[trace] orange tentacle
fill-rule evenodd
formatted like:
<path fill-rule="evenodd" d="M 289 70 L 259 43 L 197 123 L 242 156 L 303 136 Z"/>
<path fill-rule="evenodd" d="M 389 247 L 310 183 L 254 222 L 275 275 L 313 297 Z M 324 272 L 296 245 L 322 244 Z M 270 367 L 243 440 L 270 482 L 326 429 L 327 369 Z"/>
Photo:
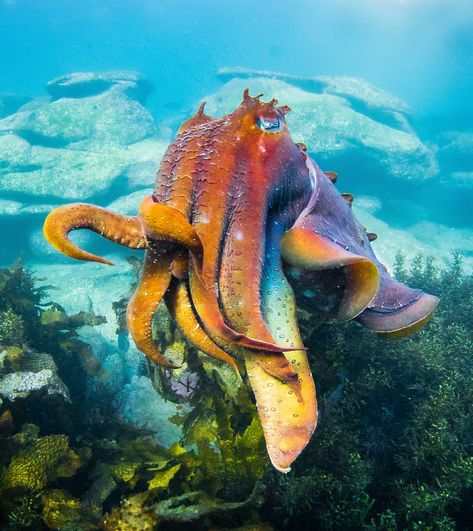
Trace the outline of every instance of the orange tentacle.
<path fill-rule="evenodd" d="M 155 202 L 150 195 L 140 204 L 139 217 L 143 224 L 143 230 L 147 237 L 153 240 L 173 242 L 189 249 L 193 258 L 190 277 L 192 297 L 197 311 L 207 332 L 213 337 L 221 338 L 222 343 L 234 342 L 239 346 L 273 352 L 280 352 L 294 349 L 288 349 L 267 341 L 262 341 L 251 338 L 235 331 L 226 324 L 220 310 L 214 288 L 206 285 L 200 273 L 203 257 L 203 248 L 200 238 L 194 228 L 180 211 L 169 206 Z"/>
<path fill-rule="evenodd" d="M 139 222 L 137 218 L 117 214 L 95 205 L 77 203 L 59 207 L 50 212 L 45 221 L 43 229 L 46 240 L 56 249 L 69 257 L 81 260 L 97 262 L 112 265 L 110 261 L 81 249 L 71 242 L 68 236 L 69 232 L 78 229 L 89 229 L 118 244 L 137 249 L 146 247 L 146 242 Z"/>
<path fill-rule="evenodd" d="M 173 254 L 169 249 L 149 249 L 146 254 L 144 267 L 140 284 L 128 304 L 126 317 L 129 331 L 138 349 L 157 364 L 169 368 L 178 368 L 173 364 L 165 359 L 158 349 L 152 337 L 152 321 L 158 306 L 169 286 L 172 278 L 171 270 Z"/>
<path fill-rule="evenodd" d="M 172 286 L 166 295 L 165 302 L 172 317 L 188 340 L 198 349 L 210 356 L 221 361 L 227 362 L 240 377 L 240 373 L 238 367 L 234 359 L 228 354 L 214 343 L 201 326 L 196 317 L 191 300 L 189 295 L 188 288 L 185 282 L 178 282 Z"/>

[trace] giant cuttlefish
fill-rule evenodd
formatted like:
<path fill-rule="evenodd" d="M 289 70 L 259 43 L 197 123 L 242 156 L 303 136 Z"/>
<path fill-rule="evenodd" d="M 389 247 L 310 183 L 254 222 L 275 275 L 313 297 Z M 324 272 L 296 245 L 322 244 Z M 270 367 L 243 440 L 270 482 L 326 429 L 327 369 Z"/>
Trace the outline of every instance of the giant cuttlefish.
<path fill-rule="evenodd" d="M 242 358 L 253 389 L 270 459 L 278 470 L 285 472 L 307 444 L 317 423 L 316 391 L 296 320 L 296 302 L 312 307 L 323 294 L 327 313 L 341 320 L 356 319 L 380 335 L 397 337 L 419 329 L 428 319 L 439 299 L 394 281 L 372 251 L 370 242 L 376 235 L 367 232 L 352 215 L 350 194 L 340 194 L 335 187 L 336 173 L 322 171 L 307 153 L 304 145 L 292 142 L 284 117 L 290 108 L 251 97 L 246 89 L 241 105 L 232 113 L 215 120 L 204 113 L 204 105 L 181 126 L 176 137 L 164 154 L 153 193 L 142 201 L 136 217 L 123 216 L 91 204 L 70 204 L 54 209 L 44 223 L 45 238 L 57 249 L 72 258 L 110 264 L 107 260 L 79 248 L 67 238 L 70 230 L 87 228 L 118 244 L 146 251 L 141 281 L 127 307 L 127 327 L 138 348 L 154 362 L 170 369 L 175 366 L 159 352 L 152 335 L 153 316 L 162 299 L 187 340 L 199 350 L 230 365 L 239 373 Z"/>

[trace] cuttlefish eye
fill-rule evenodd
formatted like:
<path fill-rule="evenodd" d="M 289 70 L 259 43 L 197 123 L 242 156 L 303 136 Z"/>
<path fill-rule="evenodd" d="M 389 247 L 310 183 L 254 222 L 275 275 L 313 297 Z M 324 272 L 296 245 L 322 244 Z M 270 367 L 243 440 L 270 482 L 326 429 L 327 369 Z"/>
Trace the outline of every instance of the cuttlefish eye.
<path fill-rule="evenodd" d="M 283 127 L 283 119 L 279 116 L 274 116 L 270 117 L 266 116 L 258 116 L 257 119 L 257 124 L 259 128 L 263 131 L 268 132 L 280 132 Z"/>

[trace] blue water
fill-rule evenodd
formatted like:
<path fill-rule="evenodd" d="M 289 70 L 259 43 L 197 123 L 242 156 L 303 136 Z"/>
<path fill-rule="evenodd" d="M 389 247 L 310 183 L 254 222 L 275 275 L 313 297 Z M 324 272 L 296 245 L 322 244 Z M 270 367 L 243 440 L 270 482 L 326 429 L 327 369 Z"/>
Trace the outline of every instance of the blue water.
<path fill-rule="evenodd" d="M 236 65 L 308 76 L 327 74 L 360 76 L 406 100 L 414 109 L 418 119 L 422 119 L 431 127 L 465 127 L 473 121 L 473 6 L 470 0 L 340 0 L 328 2 L 317 0 L 270 1 L 192 0 L 113 0 L 105 1 L 1 0 L 0 5 L 0 91 L 36 95 L 41 94 L 47 81 L 60 74 L 81 70 L 134 69 L 140 71 L 156 84 L 150 105 L 157 117 L 182 109 L 216 87 L 215 71 L 221 66 Z"/>
<path fill-rule="evenodd" d="M 413 482 L 395 481 L 394 498 L 381 503 L 396 505 L 417 481 L 427 516 L 442 503 L 452 484 L 450 507 L 468 516 L 468 500 L 460 497 L 462 463 L 470 435 L 463 434 L 462 393 L 472 335 L 471 285 L 463 279 L 451 252 L 459 252 L 467 276 L 473 269 L 473 0 L 0 0 L 0 529 L 2 525 L 2 442 L 12 428 L 2 410 L 2 379 L 7 369 L 4 330 L 16 324 L 5 310 L 26 307 L 32 331 L 26 341 L 21 330 L 13 344 L 35 354 L 52 351 L 65 383 L 87 400 L 72 400 L 101 438 L 97 451 L 102 452 L 101 423 L 121 421 L 146 430 L 166 449 L 183 438 L 175 418 L 188 412 L 181 379 L 160 387 L 151 363 L 139 352 L 126 327 L 124 313 L 143 255 L 142 250 L 120 247 L 86 231 L 75 231 L 70 238 L 81 247 L 114 261 L 115 267 L 75 261 L 57 252 L 44 240 L 42 222 L 54 207 L 73 202 L 90 202 L 134 217 L 140 200 L 151 193 L 160 158 L 179 127 L 205 97 L 209 114 L 216 117 L 236 108 L 246 87 L 293 109 L 286 119 L 295 141 L 302 142 L 323 170 L 339 172 L 338 190 L 355 194 L 353 210 L 367 232 L 379 234 L 372 248 L 391 273 L 400 249 L 413 270 L 399 274 L 439 287 L 447 294 L 424 335 L 415 336 L 418 348 L 401 352 L 407 367 L 379 363 L 362 378 L 354 370 L 357 359 L 365 360 L 364 350 L 351 361 L 350 342 L 334 334 L 335 347 L 320 358 L 310 350 L 319 370 L 314 372 L 318 387 L 321 424 L 333 422 L 338 402 L 357 378 L 370 389 L 359 400 L 374 419 L 378 394 L 397 397 L 397 389 L 382 374 L 407 374 L 401 401 L 424 393 L 426 403 L 439 401 L 441 422 L 428 419 L 397 446 L 397 439 L 387 443 L 386 466 L 413 442 L 431 438 L 434 450 L 423 450 L 427 469 L 440 503 L 424 489 L 422 474 Z M 341 486 L 355 489 L 353 504 L 361 515 L 370 498 L 355 490 L 365 481 L 356 461 L 365 450 L 367 472 L 379 455 L 380 468 L 372 468 L 382 499 L 394 491 L 385 490 L 383 441 L 373 429 L 373 454 L 357 445 L 358 435 L 349 434 L 350 455 L 336 446 L 330 457 L 339 462 Z M 289 342 L 291 294 L 279 268 L 267 258 L 265 290 L 265 316 L 278 334 Z M 13 290 L 14 302 L 2 303 L 6 283 L 4 269 L 20 258 L 33 273 L 35 285 L 44 287 L 42 305 L 28 303 Z M 35 419 L 35 408 L 16 406 L 13 423 L 38 421 L 42 434 L 63 432 L 57 407 L 46 404 L 44 418 Z M 81 72 L 102 73 L 120 71 L 85 87 L 75 78 L 77 94 L 61 85 L 55 95 L 47 92 L 47 84 L 56 77 Z M 74 497 L 100 490 L 106 474 L 91 472 L 70 480 Z M 154 329 L 164 353 L 187 351 L 169 323 Z M 329 284 L 316 292 L 296 268 L 291 278 L 299 303 L 303 298 L 308 308 Z M 304 343 L 317 343 L 321 311 L 300 314 Z M 51 301 L 74 319 L 54 321 L 37 326 L 35 319 Z M 369 438 L 372 425 L 410 426 L 408 417 L 393 421 L 390 403 L 379 420 L 366 419 Z M 112 497 L 105 493 L 104 514 L 119 505 L 120 496 L 131 489 L 118 482 Z M 319 483 L 317 488 L 336 506 L 338 483 Z M 292 475 L 287 482 L 303 511 L 314 502 L 304 499 Z M 188 393 L 193 382 L 205 396 L 211 368 L 204 380 L 188 371 Z M 105 317 L 92 326 L 82 326 L 82 311 Z M 142 76 L 153 84 L 153 90 L 146 99 L 139 90 Z M 30 385 L 30 371 L 16 369 L 21 385 Z M 162 397 L 162 389 L 175 385 L 175 401 Z M 63 477 L 46 488 L 70 489 Z M 444 486 L 441 474 L 450 466 L 451 485 Z M 74 346 L 76 325 L 78 336 L 91 350 Z M 338 283 L 338 276 L 321 276 L 317 282 Z M 365 339 L 366 359 L 373 359 L 370 341 Z M 281 504 L 289 513 L 294 509 L 283 495 Z M 138 72 L 131 81 L 122 71 Z M 435 256 L 435 266 L 420 257 Z M 339 522 L 329 529 L 350 529 Z M 242 79 L 235 73 L 237 67 L 246 71 Z M 415 306 L 419 292 L 405 306 Z M 234 74 L 218 75 L 224 66 Z M 345 349 L 345 362 L 335 358 Z M 400 457 L 395 466 L 407 468 Z M 438 394 L 424 391 L 429 384 Z M 415 521 L 411 529 L 425 529 Z M 417 519 L 415 505 L 409 518 Z M 255 71 L 267 72 L 255 80 Z M 288 519 L 282 528 L 294 527 Z"/>

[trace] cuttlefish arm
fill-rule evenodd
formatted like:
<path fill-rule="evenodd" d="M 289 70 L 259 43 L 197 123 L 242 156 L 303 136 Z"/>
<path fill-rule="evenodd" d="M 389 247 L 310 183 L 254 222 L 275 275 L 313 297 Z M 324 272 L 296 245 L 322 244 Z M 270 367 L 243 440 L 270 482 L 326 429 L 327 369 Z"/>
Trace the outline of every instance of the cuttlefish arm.
<path fill-rule="evenodd" d="M 281 237 L 281 254 L 287 265 L 296 289 L 301 289 L 297 277 L 302 275 L 307 290 L 316 290 L 322 279 L 333 278 L 335 291 L 341 291 L 333 315 L 341 320 L 357 318 L 362 324 L 383 335 L 397 337 L 416 331 L 427 322 L 438 302 L 438 298 L 416 289 L 410 288 L 394 280 L 376 257 L 370 243 L 373 238 L 354 217 L 351 210 L 352 196 L 340 194 L 333 185 L 332 180 L 319 169 L 311 159 L 315 184 L 313 197 L 292 228 Z M 331 270 L 333 277 L 322 276 Z"/>
<path fill-rule="evenodd" d="M 154 362 L 166 368 L 176 368 L 176 366 L 167 360 L 160 352 L 153 338 L 152 325 L 154 315 L 172 280 L 172 266 L 174 251 L 164 244 L 160 246 L 155 245 L 146 252 L 143 271 L 140 282 L 127 306 L 126 318 L 128 329 L 138 349 Z"/>
<path fill-rule="evenodd" d="M 279 356 L 284 359 L 275 359 L 275 355 L 263 355 L 249 352 L 245 354 L 245 362 L 248 376 L 254 392 L 266 442 L 268 454 L 273 465 L 281 472 L 288 473 L 292 463 L 308 444 L 317 424 L 317 409 L 316 392 L 306 350 L 302 348 Z M 275 341 L 290 348 L 302 344 L 297 322 L 295 297 L 290 285 L 284 275 L 279 252 L 279 234 L 275 224 L 270 223 L 267 236 L 266 253 L 261 281 L 261 309 L 266 323 Z M 272 374 L 272 364 L 280 365 L 282 361 L 288 364 L 286 371 L 289 375 L 295 374 L 297 386 L 291 381 L 286 382 L 277 374 Z"/>
<path fill-rule="evenodd" d="M 72 258 L 88 261 L 93 261 L 110 265 L 110 261 L 79 248 L 69 239 L 69 232 L 78 229 L 88 229 L 118 244 L 135 249 L 141 249 L 146 247 L 146 240 L 139 220 L 135 217 L 119 215 L 104 208 L 95 205 L 82 203 L 75 203 L 56 208 L 48 214 L 43 227 L 43 232 L 47 241 L 60 252 Z"/>

